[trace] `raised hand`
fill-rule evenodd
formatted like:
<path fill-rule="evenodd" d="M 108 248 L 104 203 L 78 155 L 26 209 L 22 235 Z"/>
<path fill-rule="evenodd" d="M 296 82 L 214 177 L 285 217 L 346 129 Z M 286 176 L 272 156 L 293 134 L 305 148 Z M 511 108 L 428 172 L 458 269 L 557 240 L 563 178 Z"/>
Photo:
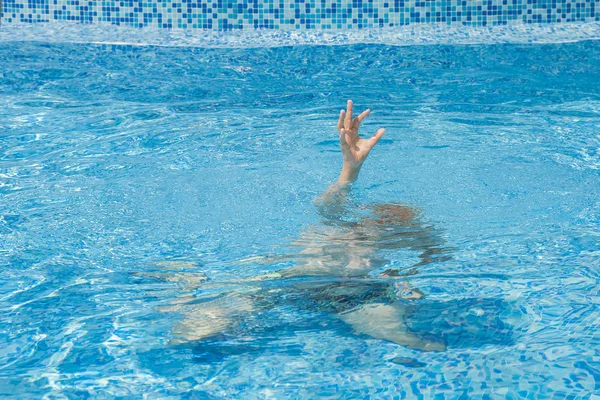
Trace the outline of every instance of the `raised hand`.
<path fill-rule="evenodd" d="M 382 128 L 377 131 L 374 136 L 368 139 L 360 138 L 358 133 L 361 122 L 370 114 L 369 108 L 353 119 L 353 103 L 348 99 L 347 110 L 341 110 L 337 126 L 339 133 L 339 137 L 344 163 L 341 176 L 338 180 L 339 183 L 355 181 L 362 165 L 371 150 L 384 134 L 386 130 Z"/>

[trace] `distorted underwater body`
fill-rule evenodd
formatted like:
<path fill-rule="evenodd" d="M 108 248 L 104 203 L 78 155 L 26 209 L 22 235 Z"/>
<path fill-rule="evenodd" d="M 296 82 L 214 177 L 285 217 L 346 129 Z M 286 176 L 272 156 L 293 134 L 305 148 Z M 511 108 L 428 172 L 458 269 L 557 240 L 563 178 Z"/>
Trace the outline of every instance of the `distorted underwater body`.
<path fill-rule="evenodd" d="M 223 281 L 224 293 L 200 302 L 193 296 L 186 295 L 175 300 L 173 305 L 162 310 L 180 312 L 184 317 L 175 330 L 178 344 L 208 339 L 226 333 L 242 323 L 246 326 L 249 317 L 266 309 L 298 306 L 316 312 L 315 319 L 321 313 L 330 313 L 349 325 L 358 333 L 424 351 L 440 351 L 445 349 L 444 342 L 427 340 L 411 333 L 406 326 L 406 301 L 422 299 L 423 294 L 417 289 L 410 289 L 407 280 L 397 280 L 418 273 L 414 267 L 404 271 L 386 268 L 390 261 L 381 257 L 381 250 L 406 248 L 419 253 L 420 262 L 414 265 L 419 266 L 450 258 L 442 255 L 450 251 L 443 247 L 443 240 L 431 226 L 422 226 L 414 216 L 416 212 L 408 207 L 396 204 L 376 206 L 372 217 L 349 221 L 339 218 L 350 214 L 347 203 L 342 208 L 336 199 L 329 199 L 334 205 L 319 205 L 320 213 L 327 218 L 323 224 L 308 227 L 291 245 L 302 249 L 297 253 L 262 258 L 263 263 L 276 264 L 284 261 L 293 262 L 293 266 L 249 280 L 255 284 L 278 279 L 284 281 L 283 285 L 259 285 L 253 288 L 245 285 L 243 280 Z M 206 286 L 204 274 L 178 272 L 183 268 L 189 270 L 197 267 L 174 262 L 159 264 L 174 272 L 144 274 L 140 276 L 178 281 L 194 291 Z M 228 291 L 227 283 L 244 286 Z M 338 215 L 332 218 L 331 208 L 335 208 Z"/>
<path fill-rule="evenodd" d="M 512 44 L 406 46 L 367 45 L 268 47 L 255 49 L 5 42 L 0 47 L 0 304 L 3 328 L 0 341 L 0 395 L 21 398 L 98 396 L 200 398 L 422 397 L 583 398 L 599 392 L 600 372 L 598 367 L 600 203 L 600 41 L 521 46 Z M 361 130 L 367 138 L 382 126 L 388 130 L 365 163 L 360 176 L 340 208 L 324 204 L 321 197 L 339 173 L 340 157 L 336 119 L 349 98 L 358 110 L 372 109 Z"/>

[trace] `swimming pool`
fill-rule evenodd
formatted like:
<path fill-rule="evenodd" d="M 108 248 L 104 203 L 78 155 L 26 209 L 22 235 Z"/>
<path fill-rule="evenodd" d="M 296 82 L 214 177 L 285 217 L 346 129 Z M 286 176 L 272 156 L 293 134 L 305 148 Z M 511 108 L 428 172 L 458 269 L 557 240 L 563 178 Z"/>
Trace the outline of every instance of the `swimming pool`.
<path fill-rule="evenodd" d="M 0 390 L 4 396 L 19 398 L 61 397 L 240 398 L 383 397 L 512 398 L 587 397 L 600 392 L 599 348 L 600 146 L 600 41 L 537 45 L 447 45 L 396 47 L 384 45 L 308 46 L 249 49 L 8 42 L 0 46 L 0 207 L 1 277 Z M 402 300 L 408 331 L 445 345 L 444 351 L 425 352 L 359 334 L 305 293 L 291 290 L 290 279 L 251 280 L 317 257 L 300 253 L 308 240 L 326 241 L 328 224 L 312 202 L 336 177 L 341 164 L 335 122 L 348 98 L 372 112 L 363 129 L 367 135 L 384 126 L 388 132 L 372 153 L 352 194 L 350 220 L 356 222 L 370 205 L 400 203 L 420 212 L 421 226 L 376 247 L 379 272 L 390 267 L 408 275 L 397 279 L 368 275 L 373 281 L 405 282 L 425 295 L 421 300 Z M 236 315 L 236 326 L 217 338 L 193 342 L 180 332 L 196 308 L 233 293 L 258 293 L 268 300 L 251 312 Z M 432 232 L 438 253 L 425 263 L 413 230 Z"/>

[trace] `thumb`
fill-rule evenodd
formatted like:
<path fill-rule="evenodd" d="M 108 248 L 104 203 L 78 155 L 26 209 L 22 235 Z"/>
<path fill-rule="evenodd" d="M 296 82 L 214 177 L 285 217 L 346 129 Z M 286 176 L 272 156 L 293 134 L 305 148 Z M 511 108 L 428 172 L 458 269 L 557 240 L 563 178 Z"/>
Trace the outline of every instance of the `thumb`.
<path fill-rule="evenodd" d="M 375 134 L 374 136 L 369 139 L 370 144 L 373 146 L 382 138 L 386 131 L 384 128 L 380 128 Z"/>

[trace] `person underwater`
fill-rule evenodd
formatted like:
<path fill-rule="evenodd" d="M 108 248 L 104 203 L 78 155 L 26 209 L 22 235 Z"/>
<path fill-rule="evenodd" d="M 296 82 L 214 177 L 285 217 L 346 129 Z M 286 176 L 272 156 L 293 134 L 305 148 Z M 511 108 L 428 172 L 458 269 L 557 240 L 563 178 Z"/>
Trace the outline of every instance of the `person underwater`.
<path fill-rule="evenodd" d="M 235 331 L 235 327 L 252 315 L 287 301 L 299 308 L 329 313 L 350 326 L 354 332 L 422 351 L 444 351 L 446 346 L 441 341 L 420 337 L 409 330 L 405 321 L 408 302 L 420 300 L 424 295 L 419 289 L 409 287 L 407 278 L 417 273 L 419 266 L 449 258 L 449 250 L 437 229 L 423 222 L 417 209 L 397 203 L 377 204 L 359 207 L 360 218 L 345 218 L 354 211 L 348 197 L 364 163 L 373 148 L 385 134 L 385 129 L 378 129 L 371 138 L 360 138 L 359 129 L 370 109 L 354 117 L 353 104 L 349 99 L 346 109 L 340 112 L 337 127 L 343 163 L 339 177 L 313 202 L 323 220 L 304 229 L 290 246 L 300 250 L 292 254 L 251 258 L 240 262 L 278 263 L 291 261 L 293 266 L 241 282 L 208 282 L 204 274 L 193 272 L 175 272 L 162 278 L 183 283 L 191 291 L 209 284 L 226 288 L 220 296 L 199 302 L 192 294 L 180 297 L 161 310 L 167 312 L 178 312 L 182 317 L 173 330 L 174 343 L 188 343 L 204 340 Z M 407 249 L 418 253 L 419 262 L 406 270 L 386 268 L 390 263 L 384 254 L 398 249 Z M 191 269 L 192 263 L 161 263 L 166 270 Z M 263 284 L 274 280 L 290 282 L 276 289 Z M 249 286 L 242 289 L 233 287 L 246 282 Z M 232 284 L 231 290 L 227 290 L 227 284 Z"/>

